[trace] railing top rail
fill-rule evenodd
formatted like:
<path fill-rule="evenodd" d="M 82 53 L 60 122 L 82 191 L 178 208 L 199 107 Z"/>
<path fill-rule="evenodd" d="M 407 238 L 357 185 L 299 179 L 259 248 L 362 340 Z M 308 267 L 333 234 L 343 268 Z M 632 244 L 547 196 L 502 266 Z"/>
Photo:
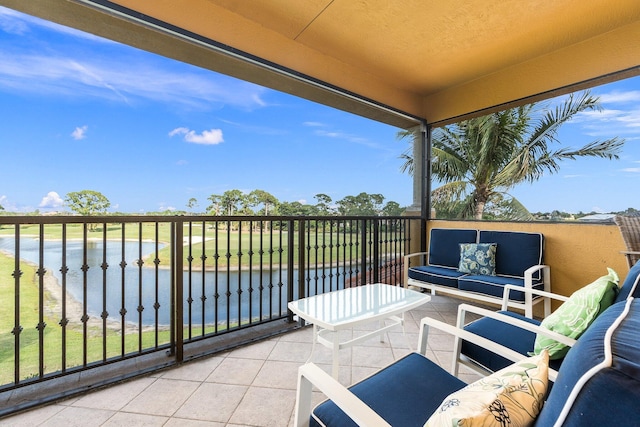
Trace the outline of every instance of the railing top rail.
<path fill-rule="evenodd" d="M 145 222 L 179 222 L 202 221 L 287 221 L 304 219 L 309 220 L 345 221 L 348 220 L 410 220 L 418 218 L 403 216 L 336 216 L 332 215 L 320 216 L 261 216 L 257 215 L 253 216 L 225 216 L 203 215 L 177 215 L 173 216 L 161 215 L 97 215 L 91 216 L 69 215 L 53 215 L 49 216 L 43 215 L 38 216 L 36 215 L 5 215 L 0 217 L 0 224 L 67 224 L 86 223 Z"/>

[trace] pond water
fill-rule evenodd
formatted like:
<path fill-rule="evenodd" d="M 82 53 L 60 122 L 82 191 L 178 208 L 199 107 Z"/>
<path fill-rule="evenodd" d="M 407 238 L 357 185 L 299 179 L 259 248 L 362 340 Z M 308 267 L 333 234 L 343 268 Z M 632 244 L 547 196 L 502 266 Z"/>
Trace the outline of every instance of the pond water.
<path fill-rule="evenodd" d="M 88 315 L 99 317 L 103 311 L 107 311 L 109 320 L 121 322 L 121 309 L 126 309 L 125 322 L 139 324 L 139 307 L 142 313 L 142 325 L 153 325 L 157 323 L 161 325 L 169 325 L 171 320 L 171 270 L 167 268 L 157 268 L 152 264 L 139 268 L 136 263 L 139 256 L 138 241 L 124 242 L 125 266 L 124 271 L 120 266 L 122 259 L 122 243 L 118 241 L 107 241 L 106 260 L 108 267 L 105 273 L 101 267 L 103 260 L 103 244 L 101 240 L 87 242 L 86 290 L 83 270 L 83 242 L 68 240 L 66 254 L 68 271 L 66 275 L 66 293 L 81 303 L 86 298 Z M 203 272 L 183 272 L 184 288 L 184 324 L 191 322 L 194 326 L 224 322 L 228 319 L 232 322 L 254 318 L 268 318 L 271 312 L 274 317 L 286 312 L 287 292 L 287 270 L 264 272 L 255 271 L 205 272 L 203 286 Z M 57 280 L 60 286 L 63 282 L 63 276 L 60 270 L 62 263 L 62 241 L 44 241 L 44 266 Z M 20 259 L 37 265 L 39 262 L 39 239 L 25 237 L 20 239 Z M 15 256 L 14 237 L 0 237 L 0 249 Z M 142 242 L 142 259 L 155 252 L 155 244 Z M 317 276 L 336 274 L 338 269 L 328 270 L 318 271 Z M 11 278 L 12 270 L 1 274 Z M 297 270 L 294 270 L 294 283 L 297 283 Z M 261 295 L 259 288 L 261 282 L 264 288 Z M 158 307 L 157 313 L 153 306 L 157 303 Z M 218 295 L 217 307 L 214 295 Z M 189 311 L 188 299 L 192 300 Z M 249 292 L 250 284 L 254 290 Z"/>

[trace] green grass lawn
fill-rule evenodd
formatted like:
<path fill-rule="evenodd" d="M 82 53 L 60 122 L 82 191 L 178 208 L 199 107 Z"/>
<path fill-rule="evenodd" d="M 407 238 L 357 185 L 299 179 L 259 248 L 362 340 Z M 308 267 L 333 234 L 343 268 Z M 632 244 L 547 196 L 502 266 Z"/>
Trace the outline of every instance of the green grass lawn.
<path fill-rule="evenodd" d="M 19 380 L 39 376 L 40 367 L 40 334 L 36 327 L 39 323 L 39 292 L 38 277 L 34 266 L 22 262 L 21 267 L 22 273 L 20 286 L 19 321 L 22 331 L 19 335 Z M 15 325 L 15 284 L 11 273 L 14 269 L 14 258 L 0 253 L 0 292 L 3 296 L 0 306 L 0 384 L 10 384 L 14 382 L 16 337 L 12 332 Z M 59 307 L 55 313 L 54 300 L 50 295 L 44 294 L 44 304 L 49 306 L 49 313 L 44 319 L 46 326 L 44 330 L 42 352 L 44 374 L 61 371 L 63 360 L 62 344 L 63 338 L 63 329 L 60 325 L 61 313 Z M 67 325 L 65 341 L 66 368 L 71 368 L 83 365 L 85 357 L 83 342 L 83 330 L 81 322 L 76 319 Z M 89 326 L 87 332 L 86 363 L 103 360 L 102 326 Z M 112 329 L 107 331 L 106 358 L 122 355 L 122 334 L 118 331 Z M 125 334 L 124 354 L 139 351 L 138 334 Z M 142 333 L 143 349 L 155 347 L 155 331 Z M 169 331 L 160 331 L 158 338 L 158 345 L 169 343 Z"/>

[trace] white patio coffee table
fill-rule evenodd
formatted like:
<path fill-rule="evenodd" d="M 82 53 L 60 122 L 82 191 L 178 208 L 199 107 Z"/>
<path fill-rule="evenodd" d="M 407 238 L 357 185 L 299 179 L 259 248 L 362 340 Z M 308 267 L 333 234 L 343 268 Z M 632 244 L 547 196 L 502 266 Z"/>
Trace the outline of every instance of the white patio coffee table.
<path fill-rule="evenodd" d="M 332 350 L 333 356 L 332 376 L 338 378 L 338 360 L 339 350 L 357 344 L 379 334 L 382 343 L 384 338 L 384 333 L 398 325 L 402 326 L 404 334 L 404 313 L 430 301 L 431 296 L 399 286 L 395 286 L 379 283 L 374 283 L 326 293 L 297 300 L 288 303 L 288 307 L 292 312 L 313 325 L 313 342 L 310 360 L 314 353 L 316 341 Z M 339 342 L 339 330 L 350 329 L 357 325 L 368 324 L 373 322 L 379 322 L 378 328 L 372 331 L 343 342 Z M 385 324 L 389 319 L 391 324 Z M 332 335 L 329 340 L 326 335 Z"/>

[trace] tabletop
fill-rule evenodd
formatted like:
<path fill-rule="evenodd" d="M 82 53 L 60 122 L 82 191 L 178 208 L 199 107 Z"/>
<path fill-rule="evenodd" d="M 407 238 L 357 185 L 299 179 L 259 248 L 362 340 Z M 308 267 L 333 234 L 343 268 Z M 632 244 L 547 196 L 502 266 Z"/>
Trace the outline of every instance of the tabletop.
<path fill-rule="evenodd" d="M 403 313 L 421 305 L 429 301 L 431 296 L 402 287 L 379 283 L 374 283 L 325 293 L 293 301 L 288 304 L 290 310 L 307 321 L 325 329 L 334 330 L 351 327 L 362 323 L 366 323 Z"/>

